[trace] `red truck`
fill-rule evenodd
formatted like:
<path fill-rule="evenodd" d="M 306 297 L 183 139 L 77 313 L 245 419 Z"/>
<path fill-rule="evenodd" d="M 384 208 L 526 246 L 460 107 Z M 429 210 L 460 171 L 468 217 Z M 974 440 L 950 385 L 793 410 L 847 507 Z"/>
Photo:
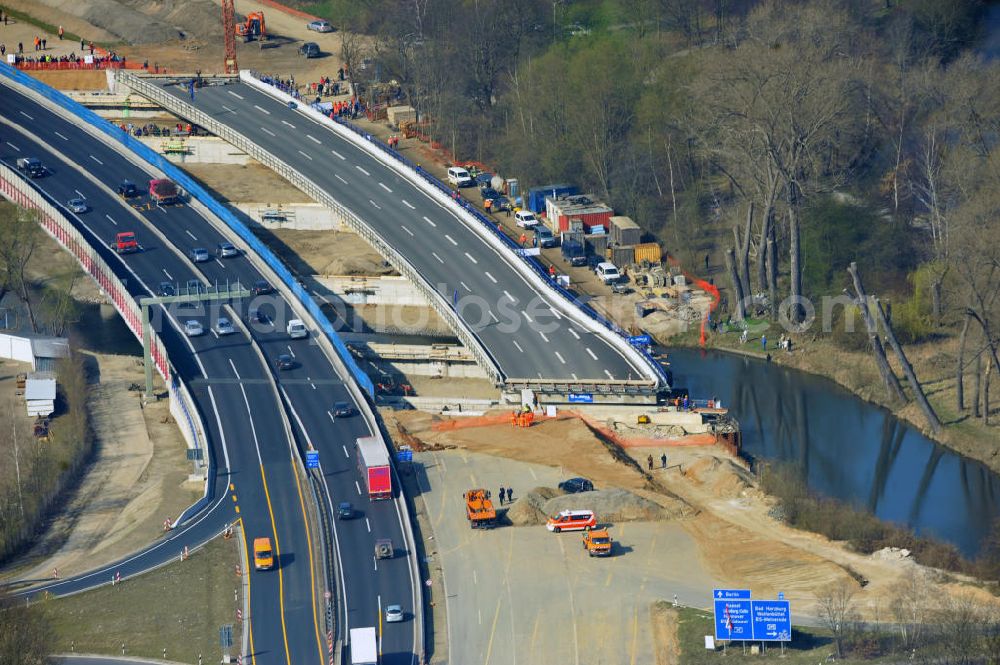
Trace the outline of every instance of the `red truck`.
<path fill-rule="evenodd" d="M 149 181 L 149 196 L 156 205 L 168 205 L 180 202 L 180 192 L 177 186 L 171 181 L 167 179 L 154 179 Z"/>
<path fill-rule="evenodd" d="M 358 466 L 366 481 L 369 496 L 370 500 L 390 499 L 392 495 L 391 468 L 387 449 L 380 438 L 370 436 L 357 439 Z"/>
<path fill-rule="evenodd" d="M 116 253 L 121 254 L 136 252 L 140 249 L 135 232 L 122 232 L 115 235 L 115 241 L 111 243 L 111 247 Z"/>

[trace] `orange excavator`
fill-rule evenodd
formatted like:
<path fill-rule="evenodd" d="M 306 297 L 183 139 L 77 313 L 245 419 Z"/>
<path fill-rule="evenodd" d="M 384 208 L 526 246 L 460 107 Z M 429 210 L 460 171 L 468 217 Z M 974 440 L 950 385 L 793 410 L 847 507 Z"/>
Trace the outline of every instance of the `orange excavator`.
<path fill-rule="evenodd" d="M 467 518 L 472 528 L 488 529 L 496 526 L 496 512 L 491 501 L 488 497 L 488 492 L 484 489 L 473 489 L 468 491 L 463 495 L 466 502 Z"/>
<path fill-rule="evenodd" d="M 248 13 L 244 22 L 235 26 L 236 31 L 236 35 L 243 37 L 244 41 L 248 42 L 255 39 L 259 41 L 266 41 L 267 38 L 266 33 L 265 19 L 262 11 Z"/>

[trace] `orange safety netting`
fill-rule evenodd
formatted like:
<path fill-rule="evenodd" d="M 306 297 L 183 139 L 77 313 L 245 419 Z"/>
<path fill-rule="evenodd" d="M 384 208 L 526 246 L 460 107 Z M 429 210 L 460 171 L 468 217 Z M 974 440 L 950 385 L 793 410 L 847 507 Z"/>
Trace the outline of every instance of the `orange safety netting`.
<path fill-rule="evenodd" d="M 700 345 L 704 348 L 706 341 L 705 330 L 705 326 L 709 316 L 715 311 L 720 301 L 720 295 L 718 287 L 692 275 L 686 271 L 681 271 L 688 280 L 712 296 L 712 302 L 710 305 L 709 310 L 702 319 L 700 326 Z M 670 266 L 678 267 L 680 262 L 668 255 L 667 262 Z"/>

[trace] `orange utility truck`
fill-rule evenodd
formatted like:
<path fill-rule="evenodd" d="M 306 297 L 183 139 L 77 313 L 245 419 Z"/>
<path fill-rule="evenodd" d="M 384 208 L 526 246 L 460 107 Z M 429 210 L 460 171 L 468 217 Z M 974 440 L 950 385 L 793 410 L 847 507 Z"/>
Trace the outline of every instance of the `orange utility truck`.
<path fill-rule="evenodd" d="M 496 512 L 492 503 L 488 496 L 487 490 L 483 489 L 473 489 L 468 491 L 463 495 L 466 503 L 467 518 L 472 528 L 488 529 L 496 526 Z"/>

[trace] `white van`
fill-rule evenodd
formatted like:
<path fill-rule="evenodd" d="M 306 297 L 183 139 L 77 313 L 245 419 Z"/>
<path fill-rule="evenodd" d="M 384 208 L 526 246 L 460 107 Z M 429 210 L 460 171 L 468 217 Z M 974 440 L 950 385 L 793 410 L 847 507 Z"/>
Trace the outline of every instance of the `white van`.
<path fill-rule="evenodd" d="M 514 214 L 515 221 L 517 226 L 523 228 L 532 228 L 538 225 L 539 221 L 530 210 L 519 210 Z"/>
<path fill-rule="evenodd" d="M 611 284 L 618 283 L 621 278 L 621 274 L 618 268 L 613 263 L 607 262 L 600 262 L 595 268 L 596 275 L 606 284 Z"/>
<path fill-rule="evenodd" d="M 303 321 L 298 319 L 293 319 L 288 322 L 286 329 L 287 334 L 293 339 L 304 338 L 308 336 L 308 330 Z"/>
<path fill-rule="evenodd" d="M 449 167 L 447 170 L 447 178 L 450 183 L 458 187 L 468 187 L 473 186 L 474 182 L 469 173 L 465 168 L 459 167 Z"/>

